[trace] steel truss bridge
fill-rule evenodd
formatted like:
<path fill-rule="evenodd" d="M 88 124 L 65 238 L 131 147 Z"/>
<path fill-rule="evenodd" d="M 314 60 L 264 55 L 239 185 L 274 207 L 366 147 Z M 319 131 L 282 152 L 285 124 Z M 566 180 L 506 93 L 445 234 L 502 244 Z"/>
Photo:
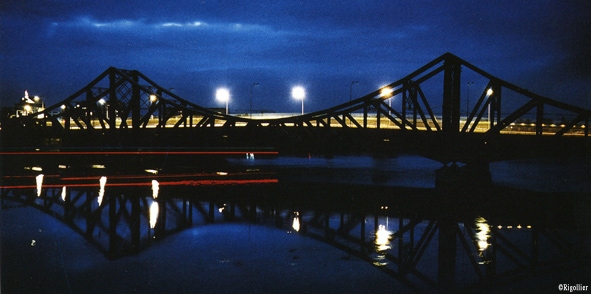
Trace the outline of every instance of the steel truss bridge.
<path fill-rule="evenodd" d="M 269 218 L 282 229 L 298 217 L 304 234 L 315 237 L 373 263 L 379 257 L 379 268 L 417 291 L 434 289 L 446 292 L 457 287 L 457 277 L 462 271 L 455 258 L 462 255 L 476 285 L 486 285 L 516 274 L 527 275 L 549 270 L 558 264 L 562 268 L 578 267 L 581 261 L 588 266 L 588 256 L 580 255 L 576 242 L 543 223 L 534 223 L 518 237 L 530 244 L 525 250 L 515 244 L 514 235 L 503 219 L 490 219 L 490 247 L 483 249 L 476 237 L 473 216 L 466 215 L 466 205 L 453 205 L 450 199 L 471 200 L 464 185 L 449 184 L 442 176 L 443 185 L 437 185 L 438 196 L 431 205 L 408 205 L 419 208 L 410 212 L 400 206 L 414 197 L 393 197 L 391 191 L 378 191 L 380 202 L 364 199 L 344 207 L 305 205 L 316 200 L 325 205 L 328 188 L 309 195 L 323 195 L 322 200 L 293 197 L 281 202 L 270 196 L 293 190 L 266 174 L 229 174 L 223 181 L 208 174 L 181 175 L 182 185 L 164 185 L 166 175 L 158 175 L 160 184 L 157 198 L 148 178 L 132 179 L 133 175 L 111 174 L 104 190 L 98 189 L 100 177 L 46 176 L 40 189 L 32 186 L 33 176 L 6 174 L 7 161 L 14 162 L 37 156 L 60 165 L 62 159 L 77 161 L 82 157 L 77 151 L 94 160 L 124 156 L 137 151 L 136 158 L 148 149 L 150 157 L 173 150 L 181 158 L 185 151 L 192 154 L 233 152 L 324 153 L 368 153 L 392 155 L 407 152 L 435 159 L 445 164 L 458 161 L 476 165 L 516 157 L 582 154 L 589 151 L 589 122 L 591 111 L 538 95 L 495 77 L 448 52 L 403 78 L 362 97 L 328 109 L 299 116 L 268 119 L 226 115 L 200 106 L 178 96 L 137 71 L 109 68 L 81 90 L 41 112 L 11 119 L 2 126 L 3 183 L 0 192 L 4 206 L 11 200 L 35 207 L 59 219 L 86 238 L 109 257 L 115 258 L 138 252 L 155 240 L 190 226 L 221 221 L 246 220 L 259 223 Z M 474 105 L 461 115 L 462 70 L 473 72 L 486 82 Z M 391 239 L 397 250 L 379 253 L 374 249 L 381 223 L 386 216 L 396 220 Z M 555 125 L 547 120 L 558 111 L 569 119 Z M 439 256 L 436 269 L 424 264 L 433 255 Z M 459 207 L 460 211 L 442 212 L 442 200 L 446 207 Z M 504 268 L 497 268 L 496 258 L 506 260 Z M 247 188 L 249 192 L 243 197 L 236 191 Z M 129 167 L 140 161 L 119 163 Z M 157 221 L 151 224 L 150 216 L 157 214 Z M 432 93 L 433 84 L 442 86 Z M 343 198 L 331 203 L 345 203 Z"/>
<path fill-rule="evenodd" d="M 473 216 L 465 210 L 466 202 L 451 211 L 441 211 L 441 198 L 432 197 L 427 193 L 418 198 L 410 197 L 404 191 L 362 190 L 357 199 L 343 199 L 339 192 L 327 192 L 326 185 L 312 185 L 288 187 L 278 183 L 271 187 L 258 185 L 254 182 L 246 182 L 244 186 L 217 184 L 210 185 L 193 175 L 190 180 L 203 183 L 193 186 L 165 185 L 165 179 L 159 178 L 162 183 L 155 193 L 148 183 L 142 186 L 120 185 L 116 182 L 121 180 L 110 178 L 110 184 L 101 192 L 93 185 L 70 185 L 66 188 L 54 179 L 47 179 L 41 190 L 20 187 L 2 189 L 2 209 L 7 209 L 19 202 L 34 207 L 59 219 L 85 238 L 108 257 L 115 258 L 137 253 L 161 239 L 183 229 L 215 223 L 243 221 L 260 225 L 274 225 L 282 230 L 295 231 L 331 245 L 374 265 L 380 270 L 397 279 L 412 290 L 422 292 L 464 290 L 476 291 L 550 273 L 588 268 L 589 257 L 582 244 L 580 236 L 564 234 L 564 224 L 560 224 L 560 230 L 548 220 L 546 207 L 536 195 L 536 204 L 527 216 L 500 208 L 501 213 L 492 211 L 485 218 Z M 324 194 L 322 199 L 304 196 L 318 193 Z M 424 192 L 411 190 L 413 197 Z M 280 191 L 293 191 L 293 195 L 287 195 Z M 245 196 L 241 189 L 247 189 L 250 193 Z M 578 200 L 561 198 L 561 202 Z M 419 199 L 420 204 L 412 203 L 413 199 Z"/>
<path fill-rule="evenodd" d="M 453 162 L 487 162 L 517 157 L 575 154 L 589 151 L 589 122 L 591 111 L 538 95 L 491 75 L 454 55 L 446 53 L 403 78 L 355 100 L 320 111 L 297 116 L 270 119 L 227 115 L 195 104 L 176 95 L 166 88 L 159 85 L 138 71 L 109 68 L 86 86 L 66 99 L 40 112 L 16 118 L 3 128 L 4 143 L 12 147 L 27 146 L 44 147 L 85 147 L 107 146 L 157 148 L 169 147 L 206 148 L 266 147 L 285 153 L 328 153 L 351 152 L 384 153 L 410 152 L 446 163 Z M 462 115 L 462 70 L 472 72 L 486 83 L 476 102 Z M 555 122 L 555 113 L 563 115 L 561 122 Z M 26 131 L 27 137 L 18 137 Z"/>

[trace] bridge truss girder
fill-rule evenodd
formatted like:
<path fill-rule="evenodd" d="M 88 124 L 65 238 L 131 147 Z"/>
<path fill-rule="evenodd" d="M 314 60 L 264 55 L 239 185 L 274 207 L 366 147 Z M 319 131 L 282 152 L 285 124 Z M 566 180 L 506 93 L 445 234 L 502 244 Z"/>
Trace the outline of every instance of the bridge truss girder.
<path fill-rule="evenodd" d="M 403 78 L 368 94 L 348 102 L 324 110 L 297 116 L 271 119 L 254 119 L 227 115 L 204 108 L 178 96 L 154 82 L 138 71 L 109 68 L 84 88 L 57 104 L 46 109 L 41 113 L 17 118 L 21 121 L 15 124 L 41 128 L 50 127 L 60 132 L 92 132 L 108 133 L 115 129 L 132 131 L 146 128 L 169 129 L 189 128 L 197 130 L 205 128 L 244 129 L 276 128 L 289 136 L 293 136 L 293 129 L 304 129 L 309 136 L 315 136 L 317 129 L 339 130 L 344 129 L 368 130 L 373 129 L 423 133 L 442 133 L 440 145 L 446 155 L 442 157 L 444 162 L 461 160 L 457 149 L 459 137 L 471 133 L 486 133 L 478 144 L 483 145 L 502 135 L 528 116 L 531 111 L 535 111 L 534 122 L 524 127 L 535 129 L 532 133 L 539 137 L 551 135 L 558 137 L 569 134 L 575 126 L 582 131 L 582 136 L 589 137 L 591 111 L 532 93 L 500 79 L 451 54 L 446 53 Z M 489 81 L 479 96 L 478 100 L 463 120 L 460 115 L 462 70 L 469 70 Z M 550 116 L 549 109 L 558 110 L 569 114 L 571 118 L 563 124 L 549 127 L 543 123 Z M 442 74 L 443 78 L 441 97 L 437 94 L 429 96 L 422 88 L 431 86 L 427 82 L 437 79 Z M 522 97 L 526 101 L 512 109 L 504 108 L 503 97 L 508 93 Z M 441 109 L 441 114 L 437 113 L 434 109 Z M 393 101 L 396 96 L 402 97 Z"/>

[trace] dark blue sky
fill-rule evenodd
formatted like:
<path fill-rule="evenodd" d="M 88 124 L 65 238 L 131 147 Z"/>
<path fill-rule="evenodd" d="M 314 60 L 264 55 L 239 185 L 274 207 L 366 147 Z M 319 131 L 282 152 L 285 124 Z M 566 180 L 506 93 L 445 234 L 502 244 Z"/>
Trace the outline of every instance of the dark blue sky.
<path fill-rule="evenodd" d="M 0 97 L 2 105 L 12 105 L 22 96 L 25 89 L 32 95 L 45 96 L 48 104 L 57 103 L 84 86 L 110 66 L 139 70 L 162 86 L 175 89 L 175 94 L 207 107 L 222 106 L 214 100 L 215 88 L 225 85 L 231 92 L 231 112 L 248 110 L 251 84 L 259 82 L 253 93 L 253 110 L 264 109 L 280 112 L 299 112 L 300 104 L 290 98 L 290 88 L 298 83 L 307 88 L 306 111 L 318 110 L 348 101 L 351 81 L 360 81 L 353 88 L 353 96 L 360 96 L 398 79 L 446 52 L 450 52 L 501 78 L 539 94 L 591 109 L 591 2 L 587 1 L 346 1 L 210 1 L 175 1 L 168 4 L 153 0 L 133 1 L 22 1 L 2 0 L 0 4 Z"/>

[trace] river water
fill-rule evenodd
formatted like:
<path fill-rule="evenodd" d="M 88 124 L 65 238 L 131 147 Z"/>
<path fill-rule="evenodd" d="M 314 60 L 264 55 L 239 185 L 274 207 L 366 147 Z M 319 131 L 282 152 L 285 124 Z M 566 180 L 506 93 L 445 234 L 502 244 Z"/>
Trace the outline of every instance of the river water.
<path fill-rule="evenodd" d="M 399 217 L 411 210 L 418 222 L 413 228 L 414 243 L 421 243 L 421 236 L 428 236 L 430 225 L 429 214 L 462 214 L 458 228 L 469 243 L 473 243 L 474 252 L 465 253 L 457 238 L 455 285 L 466 290 L 480 292 L 481 288 L 470 288 L 478 278 L 472 269 L 471 254 L 481 270 L 488 268 L 495 245 L 490 236 L 493 229 L 511 245 L 497 246 L 507 252 L 499 254 L 497 272 L 514 271 L 521 252 L 530 252 L 532 236 L 539 233 L 535 217 L 544 215 L 544 229 L 539 250 L 540 261 L 553 260 L 554 255 L 563 254 L 561 246 L 552 243 L 568 243 L 585 257 L 591 250 L 589 232 L 591 201 L 591 161 L 587 158 L 524 160 L 493 163 L 489 166 L 494 193 L 486 194 L 497 198 L 499 203 L 487 198 L 485 205 L 466 205 L 454 202 L 453 209 L 436 201 L 435 171 L 442 167 L 440 163 L 416 156 L 401 156 L 394 158 L 381 158 L 368 156 L 302 157 L 258 157 L 247 154 L 243 157 L 228 158 L 218 171 L 269 172 L 276 176 L 289 199 L 302 198 L 293 207 L 301 207 L 298 217 L 302 222 L 312 219 L 314 209 L 305 205 L 327 205 L 314 200 L 320 197 L 331 198 L 329 205 L 342 206 L 346 199 L 357 198 L 397 212 L 365 215 L 363 222 L 368 226 L 350 228 L 349 234 L 355 236 L 363 235 L 376 244 L 367 261 L 315 238 L 312 228 L 306 233 L 298 231 L 288 223 L 278 227 L 261 220 L 255 224 L 218 222 L 214 225 L 197 225 L 150 244 L 138 254 L 113 260 L 107 259 L 82 237 L 57 220 L 32 208 L 13 202 L 4 203 L 2 211 L 2 289 L 4 293 L 248 293 L 314 293 L 431 291 L 437 287 L 422 284 L 421 279 L 412 280 L 412 286 L 385 273 L 388 267 L 398 268 L 385 256 L 398 254 L 401 244 L 394 234 L 411 223 L 412 217 Z M 516 291 L 522 289 L 553 290 L 561 283 L 591 285 L 591 273 L 569 264 L 562 269 L 487 286 L 487 291 Z M 416 265 L 418 271 L 437 280 L 438 252 L 437 241 L 432 241 L 433 246 L 425 246 Z M 31 178 L 45 168 L 41 163 L 22 167 Z M 331 228 L 339 227 L 339 213 L 333 213 L 325 220 Z M 105 186 L 112 184 L 114 175 L 109 175 Z M 494 203 L 494 212 L 488 210 L 489 203 Z M 296 220 L 287 214 L 285 221 Z M 240 191 L 248 195 L 250 187 Z M 476 203 L 482 199 L 474 194 Z"/>

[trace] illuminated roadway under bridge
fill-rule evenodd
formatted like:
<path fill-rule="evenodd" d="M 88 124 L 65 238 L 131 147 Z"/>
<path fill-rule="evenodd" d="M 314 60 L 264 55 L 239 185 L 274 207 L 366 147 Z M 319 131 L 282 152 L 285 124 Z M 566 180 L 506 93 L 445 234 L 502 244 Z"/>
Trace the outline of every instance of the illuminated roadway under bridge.
<path fill-rule="evenodd" d="M 403 78 L 366 95 L 331 108 L 303 115 L 276 117 L 245 115 L 227 115 L 200 106 L 180 97 L 149 79 L 138 71 L 109 68 L 86 86 L 66 99 L 40 112 L 11 119 L 2 127 L 3 147 L 5 151 L 22 151 L 22 147 L 44 150 L 57 150 L 105 147 L 166 151 L 181 148 L 192 150 L 239 150 L 243 151 L 272 150 L 282 153 L 322 153 L 326 154 L 359 153 L 394 155 L 401 153 L 412 153 L 431 158 L 446 164 L 451 162 L 482 163 L 513 158 L 582 154 L 589 151 L 589 121 L 591 111 L 538 95 L 498 78 L 451 54 L 447 53 Z M 483 81 L 481 91 L 473 90 L 472 94 L 478 97 L 470 108 L 467 102 L 465 113 L 461 104 L 462 70 Z"/>

